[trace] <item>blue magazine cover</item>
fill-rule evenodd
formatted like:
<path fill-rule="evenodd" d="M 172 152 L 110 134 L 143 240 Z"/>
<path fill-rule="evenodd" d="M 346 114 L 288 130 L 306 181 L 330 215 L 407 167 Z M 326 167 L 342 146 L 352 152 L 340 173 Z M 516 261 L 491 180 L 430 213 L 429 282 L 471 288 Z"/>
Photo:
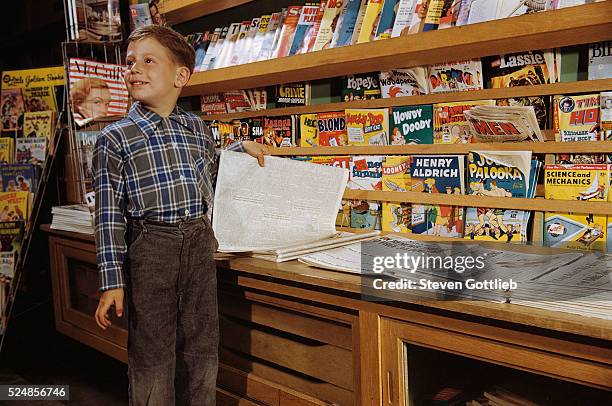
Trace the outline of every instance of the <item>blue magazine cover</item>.
<path fill-rule="evenodd" d="M 339 47 L 343 46 L 350 45 L 358 15 L 361 7 L 365 0 L 347 0 L 345 12 L 340 29 L 340 35 L 334 47 Z"/>

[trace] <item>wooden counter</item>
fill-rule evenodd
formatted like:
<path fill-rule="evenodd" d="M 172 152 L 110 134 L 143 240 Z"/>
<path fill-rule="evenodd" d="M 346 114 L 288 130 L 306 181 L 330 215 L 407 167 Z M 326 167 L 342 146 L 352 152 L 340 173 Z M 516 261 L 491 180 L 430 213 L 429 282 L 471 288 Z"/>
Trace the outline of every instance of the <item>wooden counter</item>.
<path fill-rule="evenodd" d="M 219 305 L 221 332 L 218 404 L 383 404 L 419 404 L 434 391 L 452 383 L 446 368 L 432 370 L 435 366 L 448 365 L 448 371 L 457 368 L 466 379 L 478 377 L 484 386 L 502 379 L 537 381 L 531 386 L 546 391 L 558 391 L 558 382 L 583 398 L 601 402 L 612 388 L 612 321 L 590 318 L 509 304 L 468 301 L 436 301 L 403 294 L 394 302 L 372 302 L 361 299 L 369 281 L 361 276 L 313 268 L 293 261 L 279 264 L 243 257 L 218 255 L 219 275 Z M 49 234 L 57 329 L 112 356 L 125 361 L 126 329 L 116 326 L 104 332 L 95 327 L 92 316 L 97 303 L 95 253 L 91 236 L 53 231 L 43 226 Z"/>

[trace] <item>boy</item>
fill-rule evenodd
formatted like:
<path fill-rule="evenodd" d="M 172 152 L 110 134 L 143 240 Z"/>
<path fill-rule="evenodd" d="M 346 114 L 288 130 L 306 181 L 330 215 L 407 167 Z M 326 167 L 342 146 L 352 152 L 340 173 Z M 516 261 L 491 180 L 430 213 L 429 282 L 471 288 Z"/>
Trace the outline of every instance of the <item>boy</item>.
<path fill-rule="evenodd" d="M 129 396 L 131 405 L 214 405 L 217 368 L 218 321 L 216 295 L 216 274 L 213 254 L 218 246 L 213 234 L 208 216 L 212 207 L 217 160 L 210 132 L 197 116 L 182 111 L 175 105 L 181 90 L 187 83 L 194 67 L 194 50 L 181 35 L 168 28 L 152 25 L 135 30 L 129 37 L 124 78 L 129 92 L 134 101 L 127 118 L 105 128 L 98 139 L 94 157 L 96 205 L 96 243 L 102 294 L 95 318 L 102 330 L 112 325 L 107 314 L 112 305 L 119 318 L 123 312 L 124 287 L 127 291 Z M 256 156 L 263 167 L 265 146 L 248 141 L 231 147 Z"/>

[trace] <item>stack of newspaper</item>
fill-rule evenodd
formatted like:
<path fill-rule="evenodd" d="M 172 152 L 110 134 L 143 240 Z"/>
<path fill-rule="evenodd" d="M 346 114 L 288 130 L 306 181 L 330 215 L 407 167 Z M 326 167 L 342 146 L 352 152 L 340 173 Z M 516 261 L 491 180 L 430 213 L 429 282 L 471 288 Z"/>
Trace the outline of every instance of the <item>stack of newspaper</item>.
<path fill-rule="evenodd" d="M 477 106 L 463 112 L 468 122 L 474 142 L 496 142 L 519 141 L 536 141 L 543 142 L 544 139 L 540 130 L 533 106 Z"/>
<path fill-rule="evenodd" d="M 51 229 L 88 234 L 94 234 L 94 224 L 93 217 L 87 206 L 78 204 L 75 205 L 57 206 L 52 207 L 52 216 L 53 214 Z"/>

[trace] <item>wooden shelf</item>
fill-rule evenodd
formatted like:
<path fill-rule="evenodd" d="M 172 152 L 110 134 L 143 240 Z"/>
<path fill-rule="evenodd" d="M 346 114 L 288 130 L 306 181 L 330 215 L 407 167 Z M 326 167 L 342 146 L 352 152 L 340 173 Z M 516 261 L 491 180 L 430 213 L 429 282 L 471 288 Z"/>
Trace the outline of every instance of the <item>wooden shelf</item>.
<path fill-rule="evenodd" d="M 237 113 L 210 115 L 201 115 L 202 119 L 226 121 L 254 117 L 315 113 L 333 111 L 339 111 L 347 109 L 370 108 L 384 108 L 398 106 L 432 104 L 444 102 L 453 102 L 479 100 L 551 95 L 608 91 L 612 88 L 612 79 L 598 79 L 600 80 L 580 81 L 518 87 L 447 93 L 433 94 L 371 100 L 364 100 L 284 108 L 242 112 Z"/>
<path fill-rule="evenodd" d="M 404 202 L 434 205 L 447 205 L 467 207 L 481 207 L 511 209 L 530 211 L 583 213 L 596 213 L 600 215 L 612 215 L 612 202 L 597 202 L 569 200 L 549 200 L 538 198 L 533 199 L 461 195 L 435 194 L 416 192 L 399 192 L 352 190 L 347 189 L 344 194 L 344 199 L 351 199 L 392 202 Z"/>
<path fill-rule="evenodd" d="M 192 96 L 236 89 L 253 88 L 275 84 L 335 77 L 353 73 L 379 71 L 392 68 L 418 66 L 535 49 L 543 49 L 608 40 L 612 31 L 612 2 L 607 1 L 563 9 L 464 26 L 338 48 L 324 50 L 305 54 L 202 72 L 194 74 L 181 96 Z"/>
<path fill-rule="evenodd" d="M 254 1 L 255 0 L 163 0 L 160 4 L 159 10 L 166 18 L 169 25 L 173 25 L 222 11 Z"/>
<path fill-rule="evenodd" d="M 454 144 L 426 144 L 395 146 L 357 146 L 335 147 L 303 147 L 273 148 L 270 155 L 281 156 L 308 156 L 331 155 L 412 155 L 445 154 L 466 154 L 471 151 L 485 150 L 492 151 L 502 150 L 511 151 L 531 151 L 536 154 L 567 153 L 587 153 L 591 154 L 600 153 L 612 153 L 612 141 L 606 141 L 594 142 L 590 141 L 576 142 L 560 142 L 551 141 L 547 142 L 524 142 L 490 143 Z"/>

